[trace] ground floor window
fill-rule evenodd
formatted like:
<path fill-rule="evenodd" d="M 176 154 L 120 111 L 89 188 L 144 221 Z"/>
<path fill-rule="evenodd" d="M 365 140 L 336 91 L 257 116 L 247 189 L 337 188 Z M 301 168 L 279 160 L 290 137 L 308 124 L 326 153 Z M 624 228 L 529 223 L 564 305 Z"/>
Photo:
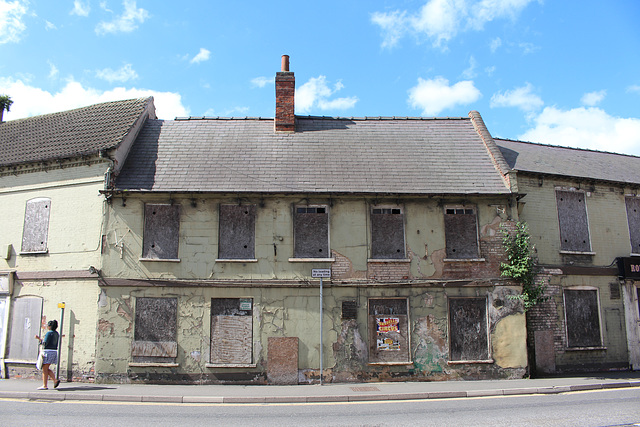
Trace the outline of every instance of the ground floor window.
<path fill-rule="evenodd" d="M 405 298 L 389 298 L 387 299 L 369 299 L 369 346 L 370 350 L 369 359 L 370 363 L 410 363 L 409 350 L 408 309 L 408 300 Z"/>
<path fill-rule="evenodd" d="M 485 297 L 479 298 L 472 298 L 457 297 L 448 299 L 449 315 L 449 338 L 450 362 L 473 361 L 486 361 L 490 358 L 489 349 L 489 343 L 487 322 L 487 300 Z"/>
<path fill-rule="evenodd" d="M 132 344 L 132 353 L 133 363 L 175 363 L 177 355 L 177 298 L 136 297 L 135 306 L 134 340 Z"/>
<path fill-rule="evenodd" d="M 597 289 L 564 289 L 564 304 L 566 324 L 567 340 L 567 346 L 571 348 L 579 347 L 598 347 L 602 346 L 601 326 L 599 304 L 598 293 Z"/>
<path fill-rule="evenodd" d="M 252 298 L 213 298 L 211 306 L 211 364 L 240 364 L 245 365 L 252 364 L 253 302 Z"/>

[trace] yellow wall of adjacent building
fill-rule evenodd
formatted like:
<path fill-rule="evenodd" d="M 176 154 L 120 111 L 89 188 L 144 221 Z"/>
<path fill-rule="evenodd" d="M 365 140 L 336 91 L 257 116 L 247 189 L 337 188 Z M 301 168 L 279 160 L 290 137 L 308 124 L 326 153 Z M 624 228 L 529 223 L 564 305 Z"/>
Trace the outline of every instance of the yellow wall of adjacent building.
<path fill-rule="evenodd" d="M 14 174 L 4 174 L 0 176 L 0 247 L 3 251 L 0 257 L 0 271 L 14 271 L 17 276 L 11 300 L 26 297 L 41 297 L 43 301 L 43 333 L 46 332 L 46 321 L 53 319 L 61 320 L 58 304 L 62 302 L 66 304 L 62 334 L 61 375 L 76 378 L 93 377 L 97 316 L 97 304 L 99 293 L 97 278 L 86 277 L 91 266 L 101 269 L 101 240 L 105 202 L 100 192 L 104 187 L 104 176 L 109 163 L 98 161 L 41 170 L 20 169 Z M 21 254 L 22 239 L 26 202 L 36 198 L 50 198 L 51 206 L 47 238 L 47 254 Z M 71 272 L 68 278 L 62 278 L 63 272 Z"/>

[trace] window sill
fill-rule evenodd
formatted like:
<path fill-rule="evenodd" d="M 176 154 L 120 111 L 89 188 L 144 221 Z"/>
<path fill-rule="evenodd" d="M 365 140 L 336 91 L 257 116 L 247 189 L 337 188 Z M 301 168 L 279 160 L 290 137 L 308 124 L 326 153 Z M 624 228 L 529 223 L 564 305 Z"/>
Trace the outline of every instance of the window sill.
<path fill-rule="evenodd" d="M 406 362 L 369 362 L 368 365 L 371 366 L 396 366 L 413 365 L 413 361 L 408 361 Z"/>
<path fill-rule="evenodd" d="M 594 346 L 592 347 L 568 347 L 564 350 L 569 351 L 582 351 L 601 350 L 607 350 L 607 347 L 601 346 Z"/>
<path fill-rule="evenodd" d="M 34 255 L 47 254 L 48 252 L 48 248 L 47 250 L 41 251 L 39 251 L 19 252 L 19 255 L 23 256 Z"/>
<path fill-rule="evenodd" d="M 369 263 L 409 263 L 412 261 L 409 259 L 404 258 L 400 259 L 367 259 L 368 264 Z"/>
<path fill-rule="evenodd" d="M 205 366 L 207 368 L 256 368 L 257 364 L 228 364 L 210 363 L 206 363 Z"/>
<path fill-rule="evenodd" d="M 170 262 L 177 263 L 182 261 L 179 259 L 163 259 L 157 258 L 159 259 L 151 258 L 139 258 L 139 261 L 144 262 Z"/>
<path fill-rule="evenodd" d="M 582 255 L 595 256 L 596 254 L 596 252 L 590 252 L 574 251 L 560 250 L 559 252 L 560 254 L 573 255 Z"/>
<path fill-rule="evenodd" d="M 127 365 L 130 367 L 177 367 L 181 366 L 177 363 L 159 363 L 149 362 L 145 363 L 141 362 L 140 363 L 132 362 Z"/>
<path fill-rule="evenodd" d="M 493 364 L 495 360 L 466 360 L 464 361 L 448 361 L 447 364 L 450 365 L 474 364 Z"/>
<path fill-rule="evenodd" d="M 484 258 L 447 258 L 443 259 L 443 262 L 484 262 L 487 260 Z"/>
<path fill-rule="evenodd" d="M 238 263 L 254 263 L 259 261 L 256 259 L 216 259 L 215 262 L 219 262 Z"/>
<path fill-rule="evenodd" d="M 335 258 L 289 258 L 288 261 L 291 262 L 335 262 Z"/>

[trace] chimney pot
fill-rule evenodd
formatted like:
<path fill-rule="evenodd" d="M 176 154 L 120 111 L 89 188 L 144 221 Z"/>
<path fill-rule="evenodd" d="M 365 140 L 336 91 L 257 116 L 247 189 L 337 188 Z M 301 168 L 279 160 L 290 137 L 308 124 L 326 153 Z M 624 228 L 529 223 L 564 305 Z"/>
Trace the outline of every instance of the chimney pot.
<path fill-rule="evenodd" d="M 289 56 L 287 55 L 282 55 L 281 64 L 281 71 L 284 72 L 289 72 Z"/>

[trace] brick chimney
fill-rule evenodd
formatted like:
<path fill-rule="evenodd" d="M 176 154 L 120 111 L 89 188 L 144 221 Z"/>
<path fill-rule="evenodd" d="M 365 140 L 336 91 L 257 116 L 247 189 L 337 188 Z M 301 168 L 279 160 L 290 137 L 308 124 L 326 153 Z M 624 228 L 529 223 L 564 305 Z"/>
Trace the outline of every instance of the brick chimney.
<path fill-rule="evenodd" d="M 283 54 L 281 72 L 276 73 L 275 87 L 276 95 L 275 132 L 295 132 L 295 117 L 294 108 L 295 86 L 295 80 L 294 73 L 289 71 L 289 56 Z"/>

